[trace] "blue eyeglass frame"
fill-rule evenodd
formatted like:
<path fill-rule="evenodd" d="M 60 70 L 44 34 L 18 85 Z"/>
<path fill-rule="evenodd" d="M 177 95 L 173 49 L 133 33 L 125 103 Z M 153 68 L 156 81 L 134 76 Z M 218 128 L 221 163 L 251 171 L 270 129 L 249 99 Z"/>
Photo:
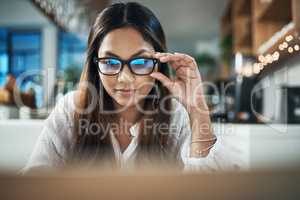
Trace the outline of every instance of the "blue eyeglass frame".
<path fill-rule="evenodd" d="M 100 58 L 96 57 L 95 56 L 93 60 L 96 65 L 97 63 L 97 69 L 101 74 L 110 76 L 114 76 L 120 73 L 123 69 L 125 64 L 127 64 L 131 72 L 132 73 L 139 76 L 143 76 L 151 74 L 154 70 L 156 64 L 160 64 L 160 62 L 159 60 L 155 58 L 143 57 L 138 57 L 132 58 L 128 60 L 123 60 L 119 58 L 113 57 L 102 57 Z M 145 74 L 138 74 L 133 71 L 130 64 L 131 60 L 132 61 L 138 59 L 143 59 L 152 60 L 154 65 L 153 66 L 152 70 L 149 73 Z M 99 61 L 104 60 L 106 59 L 113 59 L 117 60 L 121 62 L 121 67 L 119 71 L 117 73 L 113 74 L 108 74 L 101 72 L 101 71 L 98 66 Z"/>

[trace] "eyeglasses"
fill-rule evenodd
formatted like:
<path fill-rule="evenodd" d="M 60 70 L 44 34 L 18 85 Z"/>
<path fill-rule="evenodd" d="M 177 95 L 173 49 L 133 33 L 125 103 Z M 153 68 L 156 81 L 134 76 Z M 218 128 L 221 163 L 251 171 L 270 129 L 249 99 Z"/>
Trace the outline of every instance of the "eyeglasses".
<path fill-rule="evenodd" d="M 118 58 L 111 57 L 107 57 L 99 58 L 95 57 L 94 59 L 94 63 L 97 64 L 99 72 L 105 75 L 116 75 L 120 73 L 123 68 L 125 64 L 127 64 L 131 72 L 136 75 L 148 75 L 152 73 L 154 69 L 156 64 L 159 63 L 159 59 L 141 57 L 129 59 L 130 60 L 122 60 Z"/>

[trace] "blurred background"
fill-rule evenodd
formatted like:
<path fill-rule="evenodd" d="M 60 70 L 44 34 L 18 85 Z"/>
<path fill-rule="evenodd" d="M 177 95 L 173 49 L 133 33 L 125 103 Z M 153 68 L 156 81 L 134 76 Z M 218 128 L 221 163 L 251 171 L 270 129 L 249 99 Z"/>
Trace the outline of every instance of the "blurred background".
<path fill-rule="evenodd" d="M 300 2 L 296 0 L 179 0 L 166 1 L 154 0 L 137 0 L 141 3 L 151 8 L 160 20 L 165 30 L 169 52 L 183 52 L 195 57 L 205 83 L 205 93 L 215 128 L 225 134 L 230 132 L 233 147 L 244 163 L 247 169 L 286 167 L 299 165 L 300 161 L 300 78 L 300 40 L 299 36 L 300 26 Z M 101 0 L 0 0 L 0 169 L 18 170 L 24 165 L 30 154 L 43 125 L 43 120 L 48 116 L 56 101 L 66 93 L 76 88 L 84 64 L 87 39 L 89 28 L 98 13 L 106 6 L 117 1 Z M 20 105 L 18 99 L 24 102 Z"/>

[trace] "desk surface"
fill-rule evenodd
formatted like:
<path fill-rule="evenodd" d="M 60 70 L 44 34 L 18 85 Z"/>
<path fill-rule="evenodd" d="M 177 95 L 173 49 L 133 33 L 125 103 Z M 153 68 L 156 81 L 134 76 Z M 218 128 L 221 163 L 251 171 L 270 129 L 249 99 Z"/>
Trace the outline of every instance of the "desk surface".
<path fill-rule="evenodd" d="M 276 171 L 268 171 L 235 173 L 233 172 L 210 174 L 189 173 L 183 174 L 172 170 L 168 171 L 163 170 L 159 171 L 143 171 L 135 173 L 98 172 L 94 170 L 78 171 L 72 171 L 47 174 L 29 175 L 22 177 L 4 175 L 0 176 L 0 193 L 1 199 L 9 199 L 13 200 L 18 199 L 32 200 L 39 199 L 47 200 L 54 199 L 56 200 L 65 199 L 79 200 L 84 199 L 131 199 L 171 200 L 194 199 L 204 199 L 208 200 L 213 199 L 241 199 L 245 200 L 262 199 L 270 199 L 274 200 L 279 199 L 300 199 L 300 170 Z"/>

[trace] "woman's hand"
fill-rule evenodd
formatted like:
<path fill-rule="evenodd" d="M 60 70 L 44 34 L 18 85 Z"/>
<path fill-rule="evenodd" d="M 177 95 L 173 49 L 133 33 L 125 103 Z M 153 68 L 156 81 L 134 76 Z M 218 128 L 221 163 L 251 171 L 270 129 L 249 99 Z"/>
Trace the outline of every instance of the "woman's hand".
<path fill-rule="evenodd" d="M 190 157 L 201 157 L 206 156 L 209 152 L 210 148 L 212 148 L 217 138 L 212 133 L 210 118 L 208 109 L 205 100 L 203 92 L 201 75 L 196 62 L 195 59 L 188 55 L 179 53 L 157 53 L 153 56 L 158 59 L 163 63 L 167 62 L 176 72 L 176 76 L 174 80 L 171 80 L 170 78 L 159 72 L 153 72 L 151 76 L 161 81 L 164 86 L 168 88 L 172 95 L 178 99 L 186 108 L 189 115 L 190 119 L 192 134 L 191 138 Z"/>
<path fill-rule="evenodd" d="M 170 78 L 159 72 L 153 72 L 150 76 L 157 79 L 162 82 L 163 85 L 169 89 L 170 93 L 182 103 L 186 108 L 188 112 L 192 110 L 197 109 L 197 111 L 203 111 L 208 112 L 207 105 L 206 105 L 203 93 L 201 76 L 196 62 L 194 58 L 188 55 L 179 53 L 155 53 L 154 57 L 160 60 L 160 62 L 169 63 L 171 67 L 175 70 L 176 76 L 174 80 L 171 80 Z"/>

